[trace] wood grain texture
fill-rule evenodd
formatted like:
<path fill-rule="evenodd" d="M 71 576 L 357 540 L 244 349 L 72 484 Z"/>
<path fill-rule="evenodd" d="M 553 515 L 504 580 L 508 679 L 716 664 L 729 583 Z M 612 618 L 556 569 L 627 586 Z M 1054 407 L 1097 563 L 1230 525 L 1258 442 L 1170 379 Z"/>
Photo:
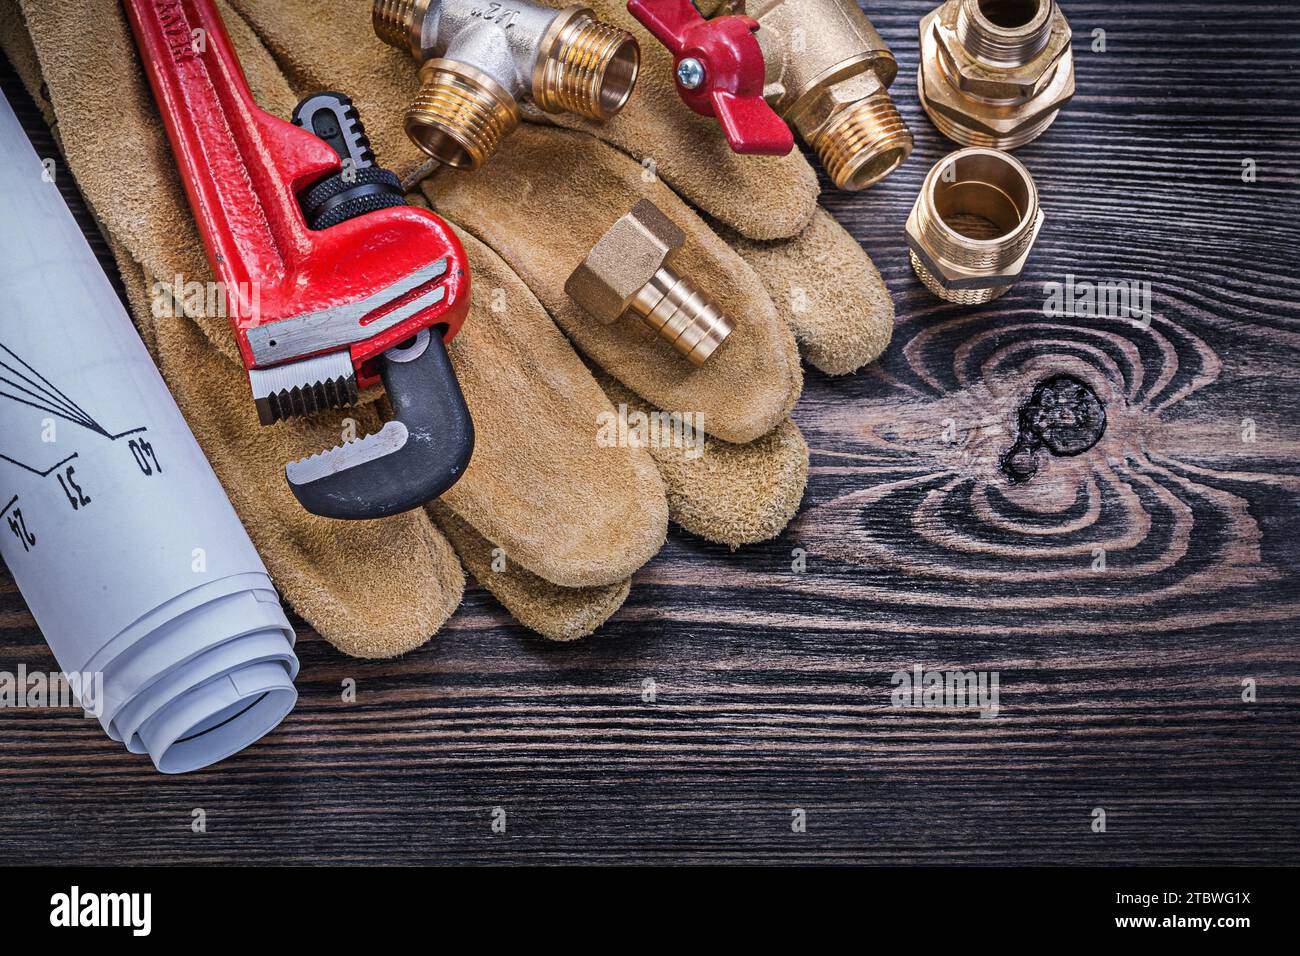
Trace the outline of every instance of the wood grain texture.
<path fill-rule="evenodd" d="M 591 640 L 553 646 L 520 630 L 479 587 L 435 642 L 397 662 L 348 661 L 302 627 L 299 708 L 274 736 L 210 772 L 165 779 L 69 712 L 0 711 L 0 847 L 8 860 L 75 862 L 779 861 L 784 862 L 1285 863 L 1300 849 L 1300 627 L 1300 162 L 1300 14 L 1291 3 L 1064 2 L 1076 34 L 1080 93 L 1045 137 L 1016 153 L 1036 176 L 1048 220 L 1025 279 L 1007 298 L 971 311 L 933 301 L 909 271 L 901 228 L 925 171 L 952 147 L 934 132 L 915 100 L 916 22 L 930 2 L 873 3 L 872 17 L 901 60 L 896 97 L 918 138 L 914 157 L 885 183 L 861 195 L 827 193 L 825 202 L 874 257 L 898 302 L 896 341 L 871 371 L 836 380 L 812 373 L 796 416 L 813 449 L 813 472 L 802 516 L 778 541 L 733 553 L 678 533 L 638 577 L 624 610 Z M 997 468 L 1035 383 L 1064 372 L 1085 381 L 1106 404 L 1107 429 L 1096 446 L 1078 457 L 1045 456 L 1034 479 L 1014 487 Z M 890 673 L 916 664 L 1000 672 L 1001 714 L 992 720 L 964 712 L 890 709 Z M 1147 328 L 1116 319 L 1045 318 L 1043 284 L 1065 278 L 1151 281 L 1156 315 Z M 8 574 L 0 575 L 0 668 L 54 666 Z M 192 809 L 207 810 L 208 833 L 191 833 Z M 791 809 L 807 810 L 807 833 L 791 833 Z M 490 832 L 493 807 L 506 809 L 507 833 Z M 1089 831 L 1095 807 L 1107 809 L 1107 833 Z M 358 703 L 339 700 L 345 678 L 358 681 Z M 1241 702 L 1244 678 L 1257 681 L 1258 702 Z M 1089 51 L 1095 28 L 1106 30 L 1107 53 Z M 1242 183 L 1242 159 L 1256 161 L 1258 181 Z M 794 549 L 806 552 L 807 572 L 791 571 Z"/>

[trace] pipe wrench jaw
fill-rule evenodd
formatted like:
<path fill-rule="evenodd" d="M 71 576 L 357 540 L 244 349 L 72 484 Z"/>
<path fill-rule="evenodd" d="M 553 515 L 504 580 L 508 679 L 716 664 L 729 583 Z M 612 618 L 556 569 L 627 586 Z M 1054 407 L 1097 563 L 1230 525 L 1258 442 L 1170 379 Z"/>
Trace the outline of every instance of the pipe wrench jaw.
<path fill-rule="evenodd" d="M 449 275 L 449 281 L 435 286 L 419 285 L 395 299 L 383 314 L 389 315 L 429 299 L 439 304 L 410 320 L 434 324 L 374 355 L 374 350 L 402 333 L 406 326 L 399 323 L 360 344 L 266 370 L 249 370 L 254 397 L 264 423 L 322 408 L 356 403 L 359 390 L 381 381 L 394 414 L 379 431 L 287 464 L 285 472 L 290 489 L 306 510 L 319 516 L 343 519 L 378 519 L 416 508 L 441 495 L 461 477 L 468 466 L 474 446 L 473 421 L 449 360 L 447 345 L 462 325 L 468 306 L 468 275 L 458 243 L 456 256 L 438 260 L 419 272 Z"/>
<path fill-rule="evenodd" d="M 377 365 L 395 415 L 378 432 L 286 465 L 286 476 L 293 494 L 308 511 L 323 516 L 346 519 L 381 518 L 419 507 L 452 486 L 464 473 L 472 455 L 474 440 L 473 422 L 453 372 L 443 338 L 429 329 L 381 354 Z"/>

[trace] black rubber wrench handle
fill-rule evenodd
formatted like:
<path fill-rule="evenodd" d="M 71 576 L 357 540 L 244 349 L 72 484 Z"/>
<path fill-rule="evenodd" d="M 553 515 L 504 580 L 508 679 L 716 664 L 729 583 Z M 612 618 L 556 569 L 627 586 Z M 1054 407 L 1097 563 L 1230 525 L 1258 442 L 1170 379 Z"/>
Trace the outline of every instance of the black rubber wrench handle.
<path fill-rule="evenodd" d="M 380 357 L 380 371 L 394 415 L 379 432 L 287 465 L 288 483 L 299 502 L 313 514 L 340 519 L 368 519 L 386 517 L 416 508 L 441 495 L 461 478 L 471 459 L 474 445 L 474 425 L 441 337 L 426 330 L 407 342 L 387 351 Z"/>

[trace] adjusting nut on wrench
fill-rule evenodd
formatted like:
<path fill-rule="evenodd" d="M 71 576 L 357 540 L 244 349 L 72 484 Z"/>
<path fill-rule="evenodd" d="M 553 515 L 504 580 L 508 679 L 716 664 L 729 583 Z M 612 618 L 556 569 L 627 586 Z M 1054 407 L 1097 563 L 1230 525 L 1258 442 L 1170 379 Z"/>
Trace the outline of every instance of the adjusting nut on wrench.
<path fill-rule="evenodd" d="M 616 221 L 567 280 L 565 290 L 578 305 L 607 326 L 631 311 L 693 364 L 702 365 L 732 332 L 732 325 L 717 307 L 688 280 L 672 269 L 667 260 L 684 244 L 685 234 L 652 202 L 640 199 L 629 213 Z"/>
<path fill-rule="evenodd" d="M 388 44 L 409 52 L 420 64 L 421 89 L 405 117 L 407 135 L 427 154 L 447 165 L 472 171 L 482 165 L 520 121 L 519 103 L 525 99 L 547 113 L 569 112 L 604 122 L 620 111 L 632 93 L 641 57 L 636 40 L 626 31 L 598 21 L 590 9 L 578 6 L 558 10 L 520 0 L 508 5 L 472 0 L 373 0 L 372 21 L 377 35 Z"/>
<path fill-rule="evenodd" d="M 1076 91 L 1070 27 L 1055 0 L 949 0 L 922 19 L 920 26 L 921 58 L 918 82 L 921 103 L 940 133 L 963 145 L 1014 149 L 1035 139 L 1047 129 Z"/>
<path fill-rule="evenodd" d="M 751 15 L 760 25 L 757 37 L 765 58 L 765 98 L 815 152 L 838 189 L 861 190 L 885 178 L 907 159 L 913 149 L 912 135 L 887 92 L 897 73 L 897 62 L 886 43 L 853 0 L 733 0 L 722 11 Z"/>
<path fill-rule="evenodd" d="M 1040 206 L 1036 186 L 1026 167 L 1009 154 L 988 148 L 972 147 L 950 154 L 929 171 L 907 222 L 906 229 L 912 267 L 924 285 L 937 297 L 961 305 L 984 304 L 1006 293 L 1020 278 L 1045 218 Z"/>

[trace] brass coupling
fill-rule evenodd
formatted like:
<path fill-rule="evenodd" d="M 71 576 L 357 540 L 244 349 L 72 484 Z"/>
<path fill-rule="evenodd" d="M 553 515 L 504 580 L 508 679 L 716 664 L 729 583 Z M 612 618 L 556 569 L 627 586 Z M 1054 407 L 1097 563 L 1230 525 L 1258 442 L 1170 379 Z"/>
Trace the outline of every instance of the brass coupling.
<path fill-rule="evenodd" d="M 735 0 L 727 9 L 749 15 L 761 24 L 757 36 L 765 58 L 765 98 L 815 152 L 838 189 L 861 190 L 881 180 L 903 163 L 913 150 L 913 136 L 887 91 L 897 75 L 897 63 L 887 44 L 853 0 Z"/>
<path fill-rule="evenodd" d="M 733 325 L 691 281 L 677 273 L 667 261 L 685 242 L 685 234 L 652 202 L 642 199 L 607 231 L 565 283 L 566 292 L 583 309 L 604 324 L 611 324 L 630 311 L 696 366 L 704 364 L 732 332 Z"/>
<path fill-rule="evenodd" d="M 520 101 L 527 100 L 546 113 L 570 112 L 603 122 L 619 112 L 629 99 L 638 75 L 640 55 L 636 39 L 626 31 L 597 20 L 591 10 L 577 5 L 560 10 L 522 1 L 507 5 L 471 0 L 373 0 L 372 21 L 377 35 L 389 45 L 409 52 L 420 64 L 421 89 L 405 116 L 405 131 L 426 154 L 450 166 L 476 170 L 520 122 Z"/>
<path fill-rule="evenodd" d="M 961 305 L 975 305 L 988 302 L 1007 292 L 1019 280 L 1046 216 L 1040 207 L 1037 188 L 1026 167 L 1009 154 L 982 146 L 958 150 L 938 162 L 928 173 L 907 222 L 906 230 L 912 267 L 925 287 L 939 298 Z"/>
<path fill-rule="evenodd" d="M 1014 149 L 1039 137 L 1051 124 L 1076 91 L 1071 29 L 1056 0 L 948 0 L 920 21 L 921 64 L 917 75 L 921 103 L 939 132 L 962 145 Z"/>

